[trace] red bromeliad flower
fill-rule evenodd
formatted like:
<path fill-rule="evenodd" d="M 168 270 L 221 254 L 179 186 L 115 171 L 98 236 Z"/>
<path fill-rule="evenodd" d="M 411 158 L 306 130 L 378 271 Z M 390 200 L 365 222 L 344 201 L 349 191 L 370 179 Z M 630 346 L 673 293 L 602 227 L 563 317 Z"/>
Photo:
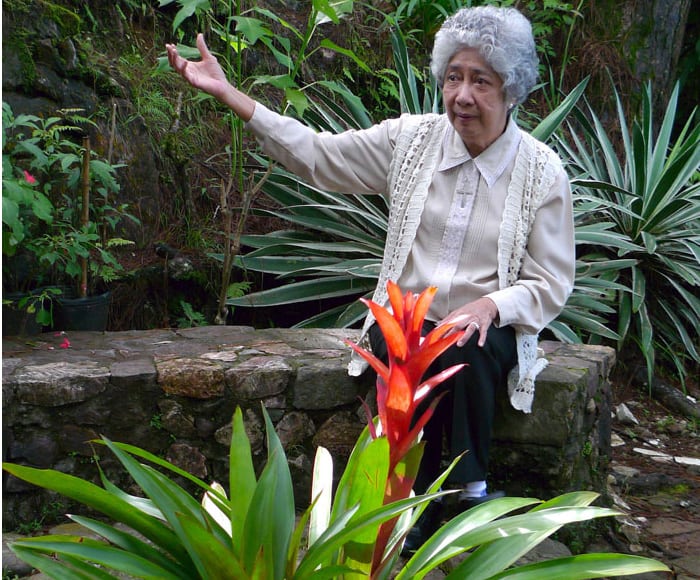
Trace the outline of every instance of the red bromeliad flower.
<path fill-rule="evenodd" d="M 386 342 L 388 354 L 388 366 L 371 353 L 355 344 L 349 343 L 377 372 L 377 402 L 381 432 L 387 436 L 390 448 L 390 474 L 405 454 L 416 442 L 419 434 L 431 416 L 437 403 L 437 398 L 422 415 L 413 422 L 417 407 L 436 386 L 463 368 L 464 364 L 453 366 L 422 382 L 422 378 L 433 361 L 461 338 L 464 331 L 453 332 L 453 324 L 440 325 L 421 338 L 421 331 L 424 320 L 437 289 L 431 286 L 416 297 L 412 292 L 402 294 L 397 284 L 389 281 L 387 285 L 388 294 L 393 314 L 383 307 L 369 300 L 361 299 L 370 309 L 382 331 Z M 378 437 L 371 419 L 368 424 L 374 438 Z"/>
<path fill-rule="evenodd" d="M 36 178 L 26 170 L 24 170 L 24 176 L 26 181 L 30 184 L 36 184 L 37 182 Z"/>
<path fill-rule="evenodd" d="M 463 368 L 464 364 L 455 365 L 424 381 L 423 377 L 433 361 L 461 338 L 465 332 L 454 330 L 454 324 L 439 325 L 422 338 L 421 333 L 425 318 L 437 288 L 429 287 L 416 297 L 411 291 L 402 296 L 398 285 L 391 281 L 386 285 L 393 315 L 385 308 L 370 300 L 361 299 L 370 309 L 382 331 L 387 346 L 388 366 L 371 353 L 355 344 L 349 343 L 377 372 L 377 399 L 380 433 L 375 429 L 371 416 L 368 420 L 371 436 L 386 435 L 389 445 L 389 470 L 384 496 L 384 504 L 409 497 L 417 474 L 418 462 L 411 462 L 412 467 L 400 464 L 417 442 L 420 432 L 432 415 L 440 397 L 435 398 L 421 416 L 414 419 L 418 406 L 436 386 Z M 378 532 L 372 558 L 372 574 L 381 569 L 385 549 L 398 518 L 382 523 Z"/>

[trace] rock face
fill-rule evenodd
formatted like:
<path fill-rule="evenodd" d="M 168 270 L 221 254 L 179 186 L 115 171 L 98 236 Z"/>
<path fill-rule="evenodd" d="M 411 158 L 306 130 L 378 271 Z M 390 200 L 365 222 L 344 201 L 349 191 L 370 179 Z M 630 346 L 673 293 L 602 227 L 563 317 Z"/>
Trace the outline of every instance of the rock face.
<path fill-rule="evenodd" d="M 175 332 L 164 330 L 70 334 L 71 349 L 57 348 L 63 338 L 46 334 L 31 345 L 7 337 L 3 342 L 3 456 L 5 461 L 55 469 L 99 483 L 97 461 L 111 482 L 132 493 L 136 492 L 125 471 L 104 447 L 92 441 L 102 436 L 143 448 L 208 481 L 228 482 L 228 457 L 232 413 L 240 405 L 258 468 L 266 459 L 262 406 L 267 410 L 284 445 L 293 475 L 298 508 L 309 501 L 312 464 L 316 446 L 321 445 L 332 451 L 338 476 L 365 422 L 359 399 L 371 393 L 372 376 L 349 377 L 345 370 L 350 352 L 344 341 L 357 339 L 357 330 L 284 329 L 255 330 L 248 327 L 197 327 Z M 593 489 L 604 494 L 610 448 L 610 395 L 607 377 L 615 358 L 609 348 L 543 342 L 551 365 L 539 376 L 533 413 L 527 416 L 510 408 L 504 396 L 500 399 L 492 463 L 494 480 L 510 493 L 545 498 L 570 490 Z M 56 516 L 79 509 L 66 500 L 36 489 L 6 475 L 3 484 L 3 525 L 6 530 L 37 519 L 37 514 L 50 512 Z"/>
<path fill-rule="evenodd" d="M 14 2 L 3 11 L 2 21 L 2 98 L 11 108 L 15 116 L 26 114 L 42 117 L 63 117 L 61 111 L 69 110 L 91 119 L 95 124 L 85 124 L 83 129 L 90 137 L 92 149 L 104 159 L 112 148 L 111 163 L 121 166 L 117 176 L 122 189 L 118 202 L 128 202 L 132 211 L 137 211 L 143 218 L 142 227 L 152 227 L 147 217 L 157 215 L 171 202 L 160 183 L 161 174 L 156 150 L 149 134 L 149 128 L 135 108 L 132 82 L 119 72 L 114 60 L 100 55 L 85 36 L 88 24 L 80 19 L 82 11 L 52 2 L 30 0 L 26 2 Z M 91 2 L 84 5 L 103 23 L 101 28 L 111 30 L 116 40 L 127 36 L 119 7 L 112 3 Z M 131 228 L 130 237 L 141 239 L 137 228 Z M 111 127 L 112 108 L 120 122 Z"/>

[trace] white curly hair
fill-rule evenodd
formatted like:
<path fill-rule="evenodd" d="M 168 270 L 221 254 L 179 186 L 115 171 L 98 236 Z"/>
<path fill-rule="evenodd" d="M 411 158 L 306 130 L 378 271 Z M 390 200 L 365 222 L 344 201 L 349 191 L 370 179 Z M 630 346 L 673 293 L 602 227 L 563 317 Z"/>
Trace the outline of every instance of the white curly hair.
<path fill-rule="evenodd" d="M 452 57 L 462 48 L 475 48 L 500 77 L 504 84 L 503 88 L 506 100 L 513 106 L 523 102 L 536 83 L 538 75 L 538 59 L 531 25 L 528 19 L 516 9 L 490 6 L 462 8 L 446 20 L 436 34 L 432 53 L 431 70 L 441 88 L 443 86 L 445 71 Z"/>

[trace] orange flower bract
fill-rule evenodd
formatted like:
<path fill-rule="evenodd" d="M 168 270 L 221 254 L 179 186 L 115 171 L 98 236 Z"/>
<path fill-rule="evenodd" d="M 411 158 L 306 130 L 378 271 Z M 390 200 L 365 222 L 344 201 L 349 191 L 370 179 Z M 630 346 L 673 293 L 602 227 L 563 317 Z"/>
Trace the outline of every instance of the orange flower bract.
<path fill-rule="evenodd" d="M 386 286 L 392 311 L 370 300 L 362 300 L 368 305 L 382 332 L 387 345 L 388 365 L 379 360 L 375 355 L 355 344 L 349 343 L 377 372 L 377 403 L 381 434 L 386 435 L 390 446 L 390 467 L 391 471 L 417 440 L 420 432 L 432 414 L 437 400 L 419 417 L 414 417 L 418 406 L 436 386 L 460 370 L 464 365 L 456 365 L 424 381 L 423 377 L 434 360 L 459 340 L 464 331 L 455 331 L 452 324 L 439 325 L 422 338 L 421 333 L 425 317 L 438 288 L 429 287 L 416 297 L 411 291 L 403 295 L 396 283 L 390 281 Z"/>
<path fill-rule="evenodd" d="M 386 343 L 388 364 L 384 363 L 373 354 L 353 343 L 348 343 L 377 371 L 377 404 L 379 420 L 379 433 L 374 427 L 373 418 L 367 417 L 372 437 L 386 436 L 389 444 L 389 470 L 384 496 L 384 504 L 409 497 L 417 474 L 418 463 L 400 465 L 412 447 L 418 444 L 419 435 L 432 414 L 440 398 L 436 397 L 419 417 L 414 417 L 419 406 L 436 386 L 463 368 L 464 364 L 455 365 L 426 380 L 422 380 L 433 361 L 459 340 L 465 331 L 456 331 L 453 324 L 446 324 L 435 327 L 425 337 L 421 336 L 424 321 L 437 288 L 429 287 L 416 297 L 410 290 L 404 296 L 396 283 L 390 281 L 386 286 L 392 311 L 370 300 L 362 300 L 368 305 L 382 332 Z M 381 525 L 376 540 L 372 567 L 373 571 L 379 570 L 383 555 L 396 521 L 390 520 Z"/>

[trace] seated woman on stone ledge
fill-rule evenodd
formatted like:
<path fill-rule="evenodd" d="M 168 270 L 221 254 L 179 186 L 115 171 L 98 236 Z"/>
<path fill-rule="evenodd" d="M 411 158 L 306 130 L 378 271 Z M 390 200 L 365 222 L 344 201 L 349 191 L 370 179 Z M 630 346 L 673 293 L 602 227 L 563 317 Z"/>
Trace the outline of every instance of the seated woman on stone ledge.
<path fill-rule="evenodd" d="M 337 134 L 317 133 L 294 119 L 273 112 L 232 85 L 200 35 L 196 39 L 202 60 L 186 61 L 170 43 L 166 48 L 171 66 L 193 86 L 214 96 L 238 115 L 257 138 L 266 154 L 315 186 L 332 191 L 386 195 L 390 203 L 388 237 L 374 302 L 387 303 L 386 282 L 393 279 L 403 290 L 418 293 L 430 285 L 439 287 L 423 330 L 451 321 L 466 332 L 460 342 L 438 359 L 429 374 L 465 361 L 468 366 L 436 390 L 445 393 L 425 431 L 426 446 L 415 490 L 421 494 L 439 474 L 444 435 L 452 456 L 468 451 L 450 475 L 450 484 L 461 489 L 459 500 L 465 509 L 500 494 L 487 491 L 487 473 L 496 391 L 508 386 L 513 407 L 530 413 L 534 392 L 534 378 L 547 362 L 537 359 L 537 333 L 560 313 L 572 289 L 575 263 L 573 218 L 569 182 L 557 154 L 518 127 L 510 112 L 525 99 L 536 83 L 538 62 L 530 22 L 516 9 L 486 6 L 461 9 L 445 21 L 435 37 L 431 66 L 442 92 L 445 114 L 406 115 L 382 122 L 368 129 Z M 439 524 L 440 504 L 433 501 L 405 542 L 407 550 L 418 548 Z M 363 331 L 378 357 L 386 354 L 381 334 L 369 315 Z M 352 359 L 350 373 L 360 374 L 363 361 Z"/>

